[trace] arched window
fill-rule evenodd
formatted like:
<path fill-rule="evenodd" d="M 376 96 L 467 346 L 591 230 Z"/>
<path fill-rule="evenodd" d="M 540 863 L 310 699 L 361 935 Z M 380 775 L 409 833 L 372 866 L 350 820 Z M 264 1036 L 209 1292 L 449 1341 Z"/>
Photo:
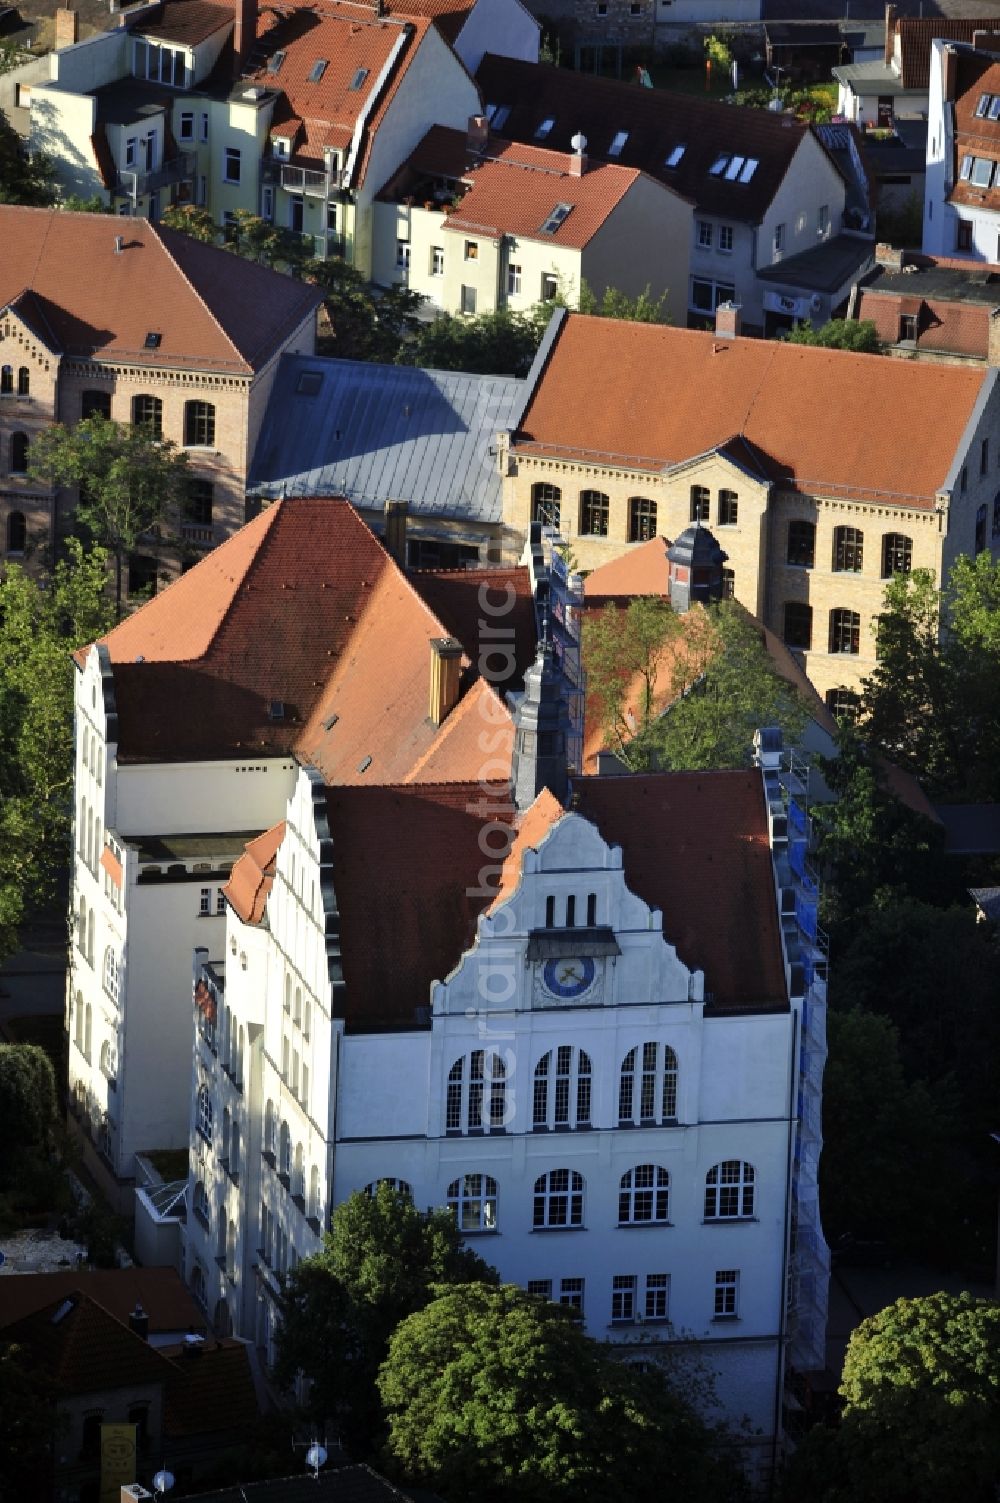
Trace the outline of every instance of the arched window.
<path fill-rule="evenodd" d="M 7 523 L 6 551 L 11 554 L 22 554 L 26 551 L 27 534 L 26 519 L 23 513 L 19 511 L 14 511 L 8 514 Z"/>
<path fill-rule="evenodd" d="M 103 988 L 113 1002 L 117 1003 L 118 997 L 119 976 L 117 959 L 113 947 L 109 945 L 105 948 L 103 967 Z"/>
<path fill-rule="evenodd" d="M 301 1027 L 302 1017 L 302 995 L 301 988 L 296 986 L 294 996 L 294 1007 L 293 1020 L 296 1025 Z"/>
<path fill-rule="evenodd" d="M 533 485 L 531 491 L 531 520 L 558 529 L 561 524 L 561 489 L 554 485 L 540 482 Z"/>
<path fill-rule="evenodd" d="M 831 653 L 857 655 L 860 650 L 860 614 L 847 609 L 834 609 L 830 613 L 829 649 Z"/>
<path fill-rule="evenodd" d="M 716 1220 L 747 1218 L 754 1216 L 755 1198 L 755 1172 L 753 1166 L 744 1161 L 728 1160 L 712 1166 L 706 1177 L 704 1220 Z"/>
<path fill-rule="evenodd" d="M 286 975 L 284 985 L 284 1011 L 290 1015 L 291 1009 L 292 982 L 290 975 Z"/>
<path fill-rule="evenodd" d="M 708 522 L 710 518 L 710 491 L 706 486 L 695 485 L 690 488 L 690 522 Z"/>
<path fill-rule="evenodd" d="M 289 1128 L 286 1122 L 282 1121 L 279 1131 L 279 1144 L 278 1165 L 279 1173 L 285 1176 L 290 1182 L 291 1174 L 291 1144 Z"/>
<path fill-rule="evenodd" d="M 85 1012 L 82 993 L 78 991 L 75 998 L 74 1009 L 74 1040 L 76 1048 L 82 1053 L 84 1049 L 84 1032 Z"/>
<path fill-rule="evenodd" d="M 311 1036 L 311 1004 L 308 998 L 304 1000 L 302 1023 L 302 1031 L 304 1038 L 308 1040 Z"/>
<path fill-rule="evenodd" d="M 191 1278 L 191 1288 L 194 1299 L 202 1309 L 207 1309 L 207 1289 L 205 1272 L 200 1263 L 196 1262 L 193 1267 Z"/>
<path fill-rule="evenodd" d="M 84 1047 L 83 1052 L 89 1064 L 92 1057 L 92 1005 L 87 1001 L 85 1009 L 84 1040 Z"/>
<path fill-rule="evenodd" d="M 86 836 L 88 825 L 88 805 L 85 797 L 81 799 L 78 829 L 78 848 L 81 859 L 86 861 Z M 86 750 L 84 750 L 84 765 L 86 765 Z"/>
<path fill-rule="evenodd" d="M 265 1107 L 264 1124 L 264 1153 L 275 1154 L 275 1139 L 276 1127 L 274 1106 L 272 1101 L 268 1100 Z"/>
<path fill-rule="evenodd" d="M 815 546 L 815 525 L 810 521 L 800 519 L 789 521 L 788 528 L 786 562 L 794 566 L 812 568 L 814 564 Z"/>
<path fill-rule="evenodd" d="M 210 1230 L 211 1216 L 209 1200 L 204 1182 L 199 1179 L 194 1186 L 192 1206 L 194 1215 L 204 1226 L 206 1230 Z"/>
<path fill-rule="evenodd" d="M 88 914 L 87 925 L 87 959 L 90 966 L 93 967 L 95 962 L 95 911 L 92 907 Z"/>
<path fill-rule="evenodd" d="M 899 573 L 907 573 L 911 571 L 912 551 L 912 541 L 909 536 L 897 533 L 888 533 L 883 536 L 882 578 L 888 578 Z"/>
<path fill-rule="evenodd" d="M 229 1158 L 231 1175 L 235 1178 L 240 1173 L 240 1162 L 241 1138 L 239 1121 L 234 1118 L 231 1123 L 230 1153 Z"/>
<path fill-rule="evenodd" d="M 408 1199 L 411 1203 L 413 1199 L 412 1186 L 404 1179 L 393 1177 L 382 1177 L 367 1184 L 364 1188 L 364 1192 L 370 1199 L 375 1197 L 379 1187 L 384 1186 Z"/>
<path fill-rule="evenodd" d="M 226 1273 L 230 1279 L 234 1279 L 236 1268 L 236 1229 L 234 1221 L 230 1220 L 228 1224 L 226 1243 Z"/>
<path fill-rule="evenodd" d="M 213 404 L 198 400 L 192 400 L 185 403 L 184 442 L 187 447 L 215 447 L 215 408 Z"/>
<path fill-rule="evenodd" d="M 100 1068 L 105 1077 L 110 1082 L 114 1082 L 116 1075 L 116 1054 L 113 1044 L 108 1039 L 101 1044 L 100 1061 Z"/>
<path fill-rule="evenodd" d="M 738 521 L 738 493 L 727 489 L 720 489 L 718 496 L 718 519 L 719 525 L 728 526 L 736 526 Z"/>
<path fill-rule="evenodd" d="M 856 528 L 844 526 L 834 529 L 833 561 L 832 566 L 835 572 L 861 572 L 863 565 L 863 532 Z"/>
<path fill-rule="evenodd" d="M 657 502 L 646 497 L 630 497 L 628 503 L 628 542 L 646 542 L 656 536 L 657 524 Z"/>
<path fill-rule="evenodd" d="M 211 1144 L 213 1137 L 213 1130 L 214 1110 L 212 1101 L 207 1087 L 203 1085 L 199 1090 L 197 1096 L 197 1108 L 196 1123 L 197 1129 L 207 1142 Z"/>
<path fill-rule="evenodd" d="M 77 937 L 78 947 L 82 955 L 86 957 L 87 931 L 87 907 L 85 898 L 81 896 L 79 900 L 78 915 L 78 932 Z"/>
<path fill-rule="evenodd" d="M 636 1167 L 621 1177 L 619 1195 L 619 1224 L 667 1223 L 669 1217 L 669 1173 L 659 1165 L 645 1164 Z"/>
<path fill-rule="evenodd" d="M 0 396 L 5 395 L 12 395 L 14 391 L 14 371 L 12 366 L 8 364 L 4 364 L 0 369 Z"/>
<path fill-rule="evenodd" d="M 590 1126 L 591 1120 L 592 1066 L 586 1051 L 567 1045 L 545 1054 L 535 1067 L 533 1087 L 533 1125 L 535 1129 L 563 1127 L 577 1128 Z"/>
<path fill-rule="evenodd" d="M 237 1036 L 237 1041 L 236 1054 L 234 1062 L 234 1077 L 237 1084 L 242 1084 L 243 1078 L 244 1053 L 245 1047 L 245 1034 L 244 1027 L 240 1025 Z"/>
<path fill-rule="evenodd" d="M 81 396 L 81 416 L 84 420 L 97 417 L 110 421 L 112 403 L 111 392 L 93 389 L 84 391 Z"/>
<path fill-rule="evenodd" d="M 186 481 L 184 508 L 184 519 L 194 526 L 209 527 L 213 524 L 214 486 L 212 482 L 199 478 L 191 478 Z"/>
<path fill-rule="evenodd" d="M 221 1157 L 228 1161 L 229 1157 L 231 1128 L 231 1116 L 228 1106 L 223 1111 L 222 1128 Z"/>
<path fill-rule="evenodd" d="M 497 1181 L 490 1176 L 482 1173 L 472 1173 L 455 1180 L 448 1186 L 447 1205 L 454 1211 L 459 1230 L 464 1232 L 493 1231 L 497 1230 Z"/>
<path fill-rule="evenodd" d="M 29 368 L 25 366 L 21 366 L 18 370 L 17 383 L 17 392 L 18 396 L 28 396 L 30 393 L 30 375 Z"/>
<path fill-rule="evenodd" d="M 675 1122 L 677 1117 L 678 1066 L 675 1051 L 669 1046 L 647 1042 L 630 1050 L 622 1064 L 619 1089 L 619 1122 L 640 1125 L 658 1125 Z"/>
<path fill-rule="evenodd" d="M 975 554 L 982 552 L 986 546 L 987 508 L 985 503 L 977 508 L 975 520 L 974 543 L 974 550 Z"/>
<path fill-rule="evenodd" d="M 579 531 L 581 535 L 607 536 L 609 524 L 609 497 L 603 492 L 588 489 L 580 492 Z"/>
<path fill-rule="evenodd" d="M 845 687 L 839 687 L 828 691 L 826 695 L 826 703 L 832 714 L 838 719 L 844 719 L 853 723 L 857 716 L 860 700 L 858 693 Z"/>
<path fill-rule="evenodd" d="M 318 1220 L 320 1216 L 320 1205 L 319 1200 L 320 1192 L 319 1187 L 320 1183 L 318 1166 L 312 1165 L 310 1173 L 310 1180 L 308 1206 L 308 1215 L 312 1218 Z"/>
<path fill-rule="evenodd" d="M 552 1170 L 535 1180 L 533 1199 L 533 1226 L 557 1228 L 582 1227 L 583 1221 L 585 1182 L 578 1172 L 565 1168 Z"/>
<path fill-rule="evenodd" d="M 162 400 L 150 394 L 141 394 L 133 397 L 132 402 L 132 422 L 134 426 L 143 426 L 150 430 L 153 437 L 159 440 L 162 436 Z"/>
<path fill-rule="evenodd" d="M 15 474 L 27 474 L 28 466 L 29 443 L 27 434 L 22 431 L 17 431 L 12 434 L 10 442 L 10 473 Z"/>
<path fill-rule="evenodd" d="M 446 1099 L 446 1132 L 450 1134 L 504 1131 L 506 1119 L 506 1068 L 503 1059 L 491 1051 L 476 1050 L 456 1061 L 449 1072 Z"/>
<path fill-rule="evenodd" d="M 290 1186 L 292 1195 L 304 1198 L 305 1189 L 304 1176 L 304 1151 L 301 1143 L 297 1143 L 294 1152 L 293 1166 Z"/>
<path fill-rule="evenodd" d="M 786 601 L 784 607 L 784 621 L 783 640 L 789 647 L 805 650 L 811 649 L 812 625 L 812 607 L 807 603 L 796 601 Z"/>

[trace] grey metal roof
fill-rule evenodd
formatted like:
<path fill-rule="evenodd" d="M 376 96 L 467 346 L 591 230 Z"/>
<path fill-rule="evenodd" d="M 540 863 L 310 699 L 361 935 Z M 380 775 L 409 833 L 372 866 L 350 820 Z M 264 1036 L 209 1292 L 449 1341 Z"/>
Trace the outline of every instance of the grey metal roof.
<path fill-rule="evenodd" d="M 412 513 L 498 524 L 502 517 L 501 480 L 493 454 L 497 432 L 514 427 L 528 393 L 525 379 L 436 371 L 419 368 L 290 355 L 282 357 L 251 468 L 249 491 L 270 498 L 292 495 L 343 495 L 360 508 L 381 508 L 388 499 L 406 500 Z"/>

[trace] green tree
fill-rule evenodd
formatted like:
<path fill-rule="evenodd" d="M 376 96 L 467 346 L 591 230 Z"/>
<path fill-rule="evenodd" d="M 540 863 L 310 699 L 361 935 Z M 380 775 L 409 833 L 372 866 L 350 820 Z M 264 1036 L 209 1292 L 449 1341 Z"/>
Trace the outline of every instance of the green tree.
<path fill-rule="evenodd" d="M 665 290 L 657 297 L 653 297 L 649 283 L 638 295 L 632 297 L 613 287 L 606 287 L 599 298 L 587 282 L 582 280 L 579 299 L 579 311 L 591 315 L 627 321 L 665 324 L 670 322 L 667 307 L 668 294 Z"/>
<path fill-rule="evenodd" d="M 396 357 L 399 363 L 443 370 L 458 370 L 486 374 L 525 375 L 530 367 L 551 314 L 550 305 L 539 305 L 528 313 L 519 313 L 506 308 L 472 317 L 461 317 L 443 314 L 430 323 L 420 325 L 409 342 L 401 349 Z"/>
<path fill-rule="evenodd" d="M 808 1497 L 816 1503 L 992 1503 L 1000 1473 L 1000 1303 L 940 1293 L 917 1299 L 901 1299 L 856 1327 L 848 1347 L 840 1391 L 846 1403 L 838 1431 L 814 1430 L 791 1466 L 786 1492 L 789 1499 Z"/>
<path fill-rule="evenodd" d="M 39 1046 L 27 1044 L 0 1044 L 0 1139 L 8 1150 L 42 1146 L 56 1121 L 56 1086 L 54 1072 L 49 1058 Z"/>
<path fill-rule="evenodd" d="M 583 1334 L 568 1311 L 508 1285 L 500 1289 L 472 1283 L 446 1291 L 398 1326 L 378 1380 L 389 1426 L 387 1458 L 409 1481 L 426 1485 L 450 1499 L 478 1498 L 490 1503 L 588 1499 L 588 1503 L 658 1503 L 671 1496 L 691 1501 L 722 1497 L 722 1471 L 711 1461 L 709 1433 L 669 1386 L 661 1368 L 639 1373 Z"/>
<path fill-rule="evenodd" d="M 654 718 L 658 697 L 673 693 L 675 659 L 684 641 L 683 624 L 664 597 L 650 596 L 633 598 L 625 609 L 610 603 L 599 614 L 589 613 L 584 621 L 583 640 L 590 708 L 598 715 L 606 742 L 627 766 L 637 769 L 645 766 L 645 758 L 635 746 L 636 737 L 648 730 Z"/>
<path fill-rule="evenodd" d="M 221 231 L 207 209 L 190 204 L 167 206 L 160 215 L 160 223 L 172 230 L 186 235 L 203 243 L 217 244 L 221 237 Z"/>
<path fill-rule="evenodd" d="M 418 1212 L 407 1195 L 382 1182 L 372 1197 L 360 1191 L 335 1209 L 331 1230 L 319 1255 L 304 1260 L 289 1274 L 283 1296 L 276 1369 L 279 1381 L 288 1385 L 300 1369 L 312 1380 L 311 1406 L 318 1419 L 335 1418 L 356 1443 L 367 1444 L 378 1429 L 379 1415 L 375 1378 L 392 1332 L 401 1320 L 427 1303 L 435 1286 L 496 1279 L 494 1271 L 464 1246 L 451 1211 Z"/>
<path fill-rule="evenodd" d="M 70 652 L 100 636 L 111 622 L 106 594 L 107 556 L 99 549 L 86 555 L 77 540 L 69 540 L 66 554 L 49 580 L 39 581 L 10 564 L 0 586 L 0 739 L 0 956 L 14 950 L 20 925 L 32 911 L 55 897 L 58 876 L 69 863 L 73 768 L 73 669 Z"/>
<path fill-rule="evenodd" d="M 799 323 L 784 337 L 789 343 L 850 351 L 856 353 L 881 353 L 881 347 L 875 323 L 870 320 L 854 320 L 835 318 L 815 330 L 810 324 Z"/>
<path fill-rule="evenodd" d="M 55 1407 L 55 1389 L 43 1366 L 21 1347 L 8 1341 L 0 1341 L 0 1412 L 4 1420 L 0 1428 L 0 1503 L 17 1503 L 24 1498 L 50 1495 L 52 1448 L 60 1428 Z"/>
<path fill-rule="evenodd" d="M 51 162 L 42 155 L 29 157 L 24 142 L 10 124 L 4 112 L 0 108 L 0 203 L 40 206 L 51 205 L 55 199 Z"/>
<path fill-rule="evenodd" d="M 30 450 L 31 474 L 42 483 L 80 487 L 75 522 L 89 537 L 107 549 L 114 561 L 116 620 L 121 618 L 123 607 L 123 574 L 126 561 L 144 536 L 157 530 L 162 521 L 177 523 L 187 492 L 187 456 L 170 441 L 158 438 L 150 428 L 117 423 L 96 414 L 71 428 L 58 424 L 39 433 Z"/>

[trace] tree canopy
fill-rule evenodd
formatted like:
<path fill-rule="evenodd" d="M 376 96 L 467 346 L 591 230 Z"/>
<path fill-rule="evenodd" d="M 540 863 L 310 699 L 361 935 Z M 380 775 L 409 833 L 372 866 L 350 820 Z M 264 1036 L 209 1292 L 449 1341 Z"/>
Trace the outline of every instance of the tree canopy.
<path fill-rule="evenodd" d="M 505 308 L 471 317 L 443 314 L 417 328 L 412 338 L 395 356 L 399 363 L 443 370 L 460 370 L 474 373 L 524 376 L 530 367 L 552 312 L 549 304 L 541 304 L 525 314 Z"/>
<path fill-rule="evenodd" d="M 395 1330 L 378 1382 L 389 1425 L 387 1455 L 408 1480 L 430 1486 L 449 1499 L 481 1498 L 486 1503 L 587 1499 L 589 1503 L 657 1503 L 670 1495 L 694 1503 L 723 1496 L 724 1469 L 710 1457 L 710 1434 L 670 1387 L 662 1370 L 652 1362 L 643 1373 L 613 1357 L 606 1348 L 584 1335 L 569 1311 L 516 1288 L 468 1284 L 444 1291 Z"/>
<path fill-rule="evenodd" d="M 0 203 L 40 206 L 51 205 L 55 199 L 50 162 L 43 156 L 29 157 L 23 141 L 10 124 L 4 112 L 0 108 Z M 0 72 L 6 71 L 2 61 L 7 54 L 0 51 Z"/>
<path fill-rule="evenodd" d="M 788 343 L 851 351 L 857 353 L 881 353 L 881 347 L 875 323 L 870 320 L 832 319 L 816 330 L 811 324 L 799 323 L 784 337 Z"/>
<path fill-rule="evenodd" d="M 59 423 L 37 434 L 30 449 L 31 474 L 43 483 L 80 487 L 75 514 L 76 524 L 87 536 L 108 549 L 115 563 L 116 617 L 120 619 L 123 607 L 123 576 L 126 560 L 143 538 L 167 519 L 176 524 L 187 493 L 187 457 L 172 441 L 162 439 L 148 426 L 117 423 L 96 414 L 69 428 Z"/>
<path fill-rule="evenodd" d="M 0 1138 L 6 1150 L 42 1146 L 56 1121 L 56 1082 L 51 1060 L 39 1046 L 27 1044 L 0 1044 Z"/>

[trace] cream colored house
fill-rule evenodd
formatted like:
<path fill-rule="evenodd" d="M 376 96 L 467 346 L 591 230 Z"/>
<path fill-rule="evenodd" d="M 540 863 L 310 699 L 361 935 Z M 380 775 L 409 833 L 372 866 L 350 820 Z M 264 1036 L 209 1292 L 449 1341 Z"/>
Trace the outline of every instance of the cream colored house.
<path fill-rule="evenodd" d="M 489 137 L 486 117 L 472 117 L 467 133 L 434 126 L 401 170 L 386 185 L 375 204 L 374 281 L 406 285 L 444 312 L 475 314 L 507 307 L 519 312 L 558 296 L 575 306 L 584 280 L 597 295 L 612 286 L 634 297 L 648 286 L 655 298 L 673 289 L 681 307 L 684 302 L 693 209 L 689 200 L 637 169 L 588 161 L 583 140 L 570 155 Z"/>

